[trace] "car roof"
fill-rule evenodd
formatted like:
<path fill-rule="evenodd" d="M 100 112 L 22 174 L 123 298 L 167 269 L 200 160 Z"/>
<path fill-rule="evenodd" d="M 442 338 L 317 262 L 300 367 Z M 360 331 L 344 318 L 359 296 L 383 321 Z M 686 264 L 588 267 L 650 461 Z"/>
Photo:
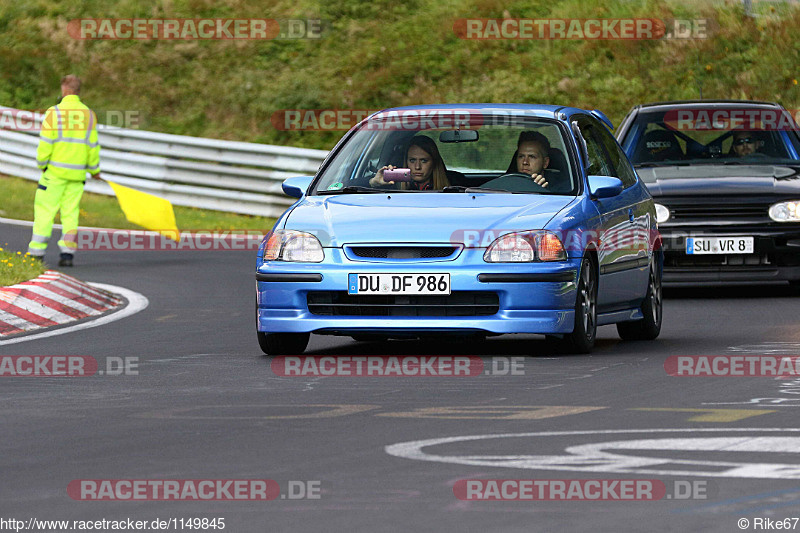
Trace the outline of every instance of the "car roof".
<path fill-rule="evenodd" d="M 761 108 L 765 107 L 776 108 L 782 108 L 780 104 L 773 102 L 750 100 L 727 100 L 719 99 L 717 100 L 693 100 L 671 101 L 646 103 L 635 107 L 642 111 L 660 111 L 677 107 L 684 108 L 722 108 L 734 106 L 739 107 L 746 107 Z"/>
<path fill-rule="evenodd" d="M 491 111 L 518 112 L 544 118 L 554 118 L 558 112 L 562 112 L 569 116 L 575 113 L 583 113 L 590 114 L 591 111 L 582 109 L 556 105 L 534 104 L 517 104 L 477 103 L 464 103 L 462 104 L 440 104 L 407 106 L 384 109 L 370 116 L 370 118 L 383 113 L 398 111 L 447 110 L 467 110 L 484 112 Z"/>

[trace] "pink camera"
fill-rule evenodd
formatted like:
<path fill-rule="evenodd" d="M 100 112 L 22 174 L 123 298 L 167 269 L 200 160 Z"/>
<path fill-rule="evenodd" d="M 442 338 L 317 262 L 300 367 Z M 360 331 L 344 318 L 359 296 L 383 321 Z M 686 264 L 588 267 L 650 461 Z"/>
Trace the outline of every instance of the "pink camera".
<path fill-rule="evenodd" d="M 400 182 L 410 182 L 412 178 L 410 169 L 406 168 L 397 168 L 392 170 L 388 169 L 384 170 L 383 173 L 384 181 L 389 182 L 389 181 Z"/>

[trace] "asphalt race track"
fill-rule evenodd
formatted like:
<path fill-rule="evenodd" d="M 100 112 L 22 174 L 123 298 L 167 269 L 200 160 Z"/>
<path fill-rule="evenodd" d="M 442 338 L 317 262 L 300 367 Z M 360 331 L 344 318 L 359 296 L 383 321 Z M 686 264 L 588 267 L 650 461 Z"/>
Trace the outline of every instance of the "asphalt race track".
<path fill-rule="evenodd" d="M 254 328 L 254 251 L 82 252 L 67 273 L 86 281 L 118 285 L 147 296 L 150 306 L 135 315 L 91 329 L 0 346 L 0 355 L 81 355 L 94 357 L 104 370 L 110 358 L 136 358 L 138 374 L 79 377 L 0 377 L 2 517 L 71 520 L 225 518 L 225 532 L 278 531 L 537 531 L 740 531 L 738 521 L 800 517 L 800 381 L 770 377 L 671 377 L 664 368 L 669 355 L 792 355 L 800 353 L 799 298 L 785 286 L 718 288 L 674 288 L 666 291 L 664 329 L 656 342 L 621 342 L 613 326 L 602 327 L 592 356 L 558 355 L 541 336 L 505 336 L 479 343 L 444 341 L 356 342 L 346 338 L 312 336 L 307 355 L 479 355 L 490 374 L 471 377 L 280 377 L 258 348 Z M 261 501 L 75 501 L 66 492 L 71 480 L 275 479 L 285 497 L 292 482 L 318 482 L 319 498 Z M 658 480 L 666 489 L 666 496 L 655 501 L 463 501 L 454 495 L 453 484 L 475 479 L 598 480 Z M 0 244 L 22 251 L 31 233 L 28 227 L 0 225 Z M 54 244 L 46 259 L 58 262 Z M 516 375 L 505 372 L 516 361 Z"/>

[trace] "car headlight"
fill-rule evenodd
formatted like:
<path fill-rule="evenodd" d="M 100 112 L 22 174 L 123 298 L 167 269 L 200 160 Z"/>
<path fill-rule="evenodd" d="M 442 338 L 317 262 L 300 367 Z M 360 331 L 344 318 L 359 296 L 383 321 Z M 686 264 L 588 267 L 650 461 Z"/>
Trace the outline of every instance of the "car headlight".
<path fill-rule="evenodd" d="M 273 232 L 268 241 L 264 251 L 264 260 L 269 261 L 306 262 L 321 262 L 324 258 L 324 253 L 321 245 L 318 239 L 312 234 L 293 230 L 278 230 Z"/>
<path fill-rule="evenodd" d="M 485 252 L 484 257 L 485 262 L 522 262 L 545 261 L 563 261 L 567 259 L 567 254 L 561 241 L 554 233 L 542 232 L 524 232 L 507 234 L 495 239 Z"/>
<path fill-rule="evenodd" d="M 782 202 L 772 205 L 769 209 L 769 215 L 771 219 L 777 222 L 796 222 L 800 221 L 800 201 L 796 200 L 792 201 Z"/>
<path fill-rule="evenodd" d="M 655 203 L 656 219 L 657 223 L 663 223 L 667 221 L 670 217 L 670 212 L 668 208 L 661 204 Z"/>

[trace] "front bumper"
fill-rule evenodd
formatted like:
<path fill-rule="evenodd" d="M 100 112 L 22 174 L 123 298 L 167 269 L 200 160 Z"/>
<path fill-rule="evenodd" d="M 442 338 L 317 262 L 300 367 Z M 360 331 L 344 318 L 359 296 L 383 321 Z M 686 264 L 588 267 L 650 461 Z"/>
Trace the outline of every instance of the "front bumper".
<path fill-rule="evenodd" d="M 794 227 L 781 228 L 772 226 L 743 227 L 694 227 L 690 229 L 675 229 L 661 226 L 660 230 L 662 236 L 665 259 L 664 268 L 664 283 L 721 282 L 759 282 L 800 280 L 800 228 Z M 691 255 L 686 253 L 686 238 L 691 237 L 713 237 L 737 236 L 754 236 L 754 254 L 727 254 Z"/>
<path fill-rule="evenodd" d="M 349 260 L 340 249 L 325 249 L 326 261 L 318 264 L 273 262 L 261 263 L 257 270 L 257 287 L 257 330 L 264 332 L 308 332 L 345 335 L 370 333 L 397 334 L 475 331 L 500 334 L 513 333 L 562 334 L 571 332 L 574 324 L 577 272 L 580 266 L 580 258 L 557 263 L 493 264 L 482 262 L 483 249 L 465 249 L 456 260 L 416 263 L 405 261 L 379 263 Z M 497 312 L 489 315 L 471 316 L 406 316 L 332 315 L 314 314 L 308 309 L 309 292 L 334 291 L 347 291 L 349 273 L 450 273 L 451 293 L 482 292 L 496 293 L 498 303 Z"/>

